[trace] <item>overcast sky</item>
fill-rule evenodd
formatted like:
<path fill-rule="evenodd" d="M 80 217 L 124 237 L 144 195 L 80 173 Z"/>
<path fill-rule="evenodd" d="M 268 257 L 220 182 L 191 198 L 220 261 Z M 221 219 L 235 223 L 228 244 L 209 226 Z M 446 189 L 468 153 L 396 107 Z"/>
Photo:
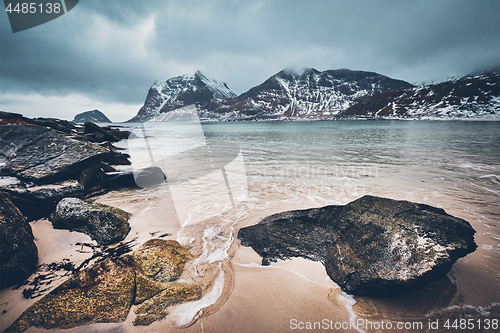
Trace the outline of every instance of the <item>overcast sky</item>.
<path fill-rule="evenodd" d="M 209 77 L 225 82 L 237 95 L 261 83 L 282 69 L 311 67 L 321 70 L 344 68 L 372 71 L 416 84 L 431 81 L 437 81 L 500 65 L 500 1 L 494 0 L 280 0 L 80 0 L 79 4 L 68 13 L 50 22 L 28 30 L 12 34 L 6 13 L 0 13 L 0 110 L 18 112 L 30 117 L 57 117 L 71 120 L 76 113 L 99 108 L 113 121 L 123 121 L 133 117 L 144 102 L 148 90 L 153 82 L 199 70 Z"/>

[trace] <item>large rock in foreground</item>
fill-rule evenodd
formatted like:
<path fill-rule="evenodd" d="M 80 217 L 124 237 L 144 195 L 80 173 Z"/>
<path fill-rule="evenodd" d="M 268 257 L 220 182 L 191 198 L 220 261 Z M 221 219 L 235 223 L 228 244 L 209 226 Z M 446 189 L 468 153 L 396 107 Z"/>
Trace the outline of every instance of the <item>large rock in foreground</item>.
<path fill-rule="evenodd" d="M 186 261 L 192 258 L 188 251 L 176 242 L 154 239 L 143 244 L 134 255 L 127 254 L 104 260 L 76 274 L 26 310 L 5 332 L 22 332 L 32 326 L 48 329 L 57 328 L 67 329 L 72 327 L 97 323 L 115 323 L 125 321 L 133 304 L 138 305 L 136 311 L 137 316 L 133 325 L 148 325 L 167 316 L 166 308 L 172 305 L 201 298 L 201 290 L 199 286 L 171 281 L 178 278 L 177 274 L 171 275 L 172 279 L 161 283 L 151 276 L 151 272 L 172 271 L 182 271 Z"/>
<path fill-rule="evenodd" d="M 58 204 L 54 213 L 50 215 L 49 219 L 55 228 L 60 229 L 68 229 L 72 231 L 79 231 L 87 234 L 101 246 L 109 245 L 120 241 L 124 239 L 130 230 L 128 220 L 131 215 L 127 212 L 117 208 L 75 198 L 64 198 Z"/>
<path fill-rule="evenodd" d="M 31 228 L 24 217 L 19 210 L 15 207 L 7 196 L 0 192 L 0 289 L 14 285 L 21 282 L 30 276 L 36 269 L 38 261 L 38 254 Z"/>
<path fill-rule="evenodd" d="M 356 295 L 383 296 L 396 294 L 413 290 L 448 273 L 457 259 L 474 251 L 477 247 L 474 241 L 474 230 L 467 221 L 448 215 L 444 210 L 426 205 L 369 196 L 365 196 L 344 206 L 327 206 L 322 208 L 284 212 L 267 217 L 256 225 L 240 229 L 238 236 L 244 246 L 251 246 L 263 259 L 263 266 L 269 262 L 292 257 L 302 257 L 323 262 L 329 276 L 347 292 Z"/>

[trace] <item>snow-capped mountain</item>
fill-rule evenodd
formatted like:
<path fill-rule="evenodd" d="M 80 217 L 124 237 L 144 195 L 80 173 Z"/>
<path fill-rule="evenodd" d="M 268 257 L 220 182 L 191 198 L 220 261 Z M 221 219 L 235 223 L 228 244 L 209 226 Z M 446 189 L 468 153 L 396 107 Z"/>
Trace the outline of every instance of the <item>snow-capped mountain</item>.
<path fill-rule="evenodd" d="M 253 88 L 237 97 L 225 84 L 208 78 L 199 72 L 192 75 L 188 75 L 172 78 L 164 82 L 155 82 L 149 91 L 144 105 L 136 116 L 129 121 L 160 121 L 170 118 L 165 115 L 174 110 L 178 110 L 189 105 L 194 105 L 201 120 L 231 120 L 272 119 L 276 120 L 321 119 L 330 118 L 354 104 L 357 99 L 391 89 L 414 87 L 405 81 L 397 80 L 376 73 L 344 69 L 321 71 L 311 68 L 307 68 L 301 73 L 288 69 L 279 72 L 260 85 Z"/>
<path fill-rule="evenodd" d="M 414 87 L 405 81 L 397 80 L 372 72 L 356 71 L 345 69 L 321 71 L 311 68 L 307 68 L 301 74 L 293 70 L 286 69 L 274 75 L 260 85 L 253 88 L 236 98 L 222 103 L 221 107 L 215 110 L 216 114 L 237 116 L 241 119 L 249 118 L 258 119 L 319 119 L 330 118 L 354 104 L 357 99 L 366 96 L 370 96 L 380 92 L 393 89 Z"/>
<path fill-rule="evenodd" d="M 500 117 L 500 70 L 473 75 L 469 75 L 458 79 L 452 79 L 444 82 L 405 89 L 388 91 L 363 99 L 338 116 L 342 118 L 357 118 L 361 117 L 374 118 L 409 119 L 431 119 L 438 118 L 442 119 L 457 118 L 475 118 Z"/>
<path fill-rule="evenodd" d="M 209 78 L 198 71 L 194 74 L 175 77 L 162 82 L 156 81 L 149 90 L 147 97 L 143 106 L 135 117 L 129 120 L 133 122 L 153 121 L 161 119 L 165 113 L 187 106 L 194 104 L 201 109 L 207 108 L 207 104 L 214 103 L 236 97 L 236 94 L 230 90 L 226 84 Z"/>
<path fill-rule="evenodd" d="M 237 97 L 225 84 L 208 78 L 199 72 L 192 75 L 179 76 L 163 82 L 155 82 L 149 91 L 144 105 L 131 121 L 164 121 L 172 118 L 177 119 L 194 110 L 202 121 L 259 120 L 341 119 L 346 118 L 386 118 L 417 119 L 450 118 L 500 117 L 500 71 L 496 70 L 449 80 L 444 82 L 416 87 L 404 81 L 393 79 L 377 73 L 344 69 L 321 71 L 310 68 L 301 73 L 291 70 L 284 70 L 274 75 L 261 84 Z"/>

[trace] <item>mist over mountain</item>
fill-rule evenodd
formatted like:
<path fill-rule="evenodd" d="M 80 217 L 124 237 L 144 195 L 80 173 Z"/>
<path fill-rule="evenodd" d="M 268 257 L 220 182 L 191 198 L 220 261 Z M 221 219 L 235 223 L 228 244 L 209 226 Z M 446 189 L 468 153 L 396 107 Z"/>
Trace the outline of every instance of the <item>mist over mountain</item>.
<path fill-rule="evenodd" d="M 377 73 L 344 69 L 321 71 L 311 68 L 307 68 L 302 73 L 289 69 L 285 69 L 272 76 L 263 83 L 242 94 L 236 98 L 223 103 L 218 109 L 207 111 L 212 111 L 222 115 L 228 115 L 239 118 L 292 120 L 305 119 L 321 119 L 331 117 L 353 105 L 357 99 L 387 90 L 414 87 L 407 82 L 393 79 Z"/>

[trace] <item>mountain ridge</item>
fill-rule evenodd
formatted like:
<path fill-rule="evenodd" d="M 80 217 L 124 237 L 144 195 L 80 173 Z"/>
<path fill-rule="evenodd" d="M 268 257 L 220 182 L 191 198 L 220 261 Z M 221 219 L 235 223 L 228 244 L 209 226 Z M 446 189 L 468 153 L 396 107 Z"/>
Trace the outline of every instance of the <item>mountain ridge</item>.
<path fill-rule="evenodd" d="M 463 77 L 417 87 L 384 92 L 362 100 L 338 115 L 343 118 L 356 118 L 363 117 L 367 118 L 412 119 L 432 119 L 493 117 L 500 116 L 500 71 L 492 71 L 476 74 L 471 74 Z"/>
<path fill-rule="evenodd" d="M 300 74 L 290 69 L 285 69 L 270 77 L 260 85 L 252 88 L 231 101 L 232 105 L 226 108 L 230 111 L 243 113 L 243 118 L 250 116 L 277 118 L 277 119 L 322 118 L 335 115 L 354 103 L 357 98 L 391 89 L 414 86 L 407 82 L 390 78 L 373 72 L 357 71 L 346 69 L 319 71 L 313 68 L 307 68 Z"/>
<path fill-rule="evenodd" d="M 277 120 L 322 120 L 367 118 L 384 119 L 454 118 L 494 115 L 500 114 L 500 71 L 491 71 L 426 85 L 415 86 L 405 81 L 391 78 L 374 72 L 345 69 L 340 69 L 320 71 L 313 68 L 306 68 L 300 71 L 288 68 L 273 75 L 262 83 L 237 96 L 226 84 L 207 77 L 198 71 L 194 74 L 175 77 L 164 81 L 156 81 L 149 90 L 143 106 L 135 117 L 128 121 L 163 121 L 170 118 L 168 113 L 177 109 L 177 113 L 196 111 L 201 121 Z"/>

